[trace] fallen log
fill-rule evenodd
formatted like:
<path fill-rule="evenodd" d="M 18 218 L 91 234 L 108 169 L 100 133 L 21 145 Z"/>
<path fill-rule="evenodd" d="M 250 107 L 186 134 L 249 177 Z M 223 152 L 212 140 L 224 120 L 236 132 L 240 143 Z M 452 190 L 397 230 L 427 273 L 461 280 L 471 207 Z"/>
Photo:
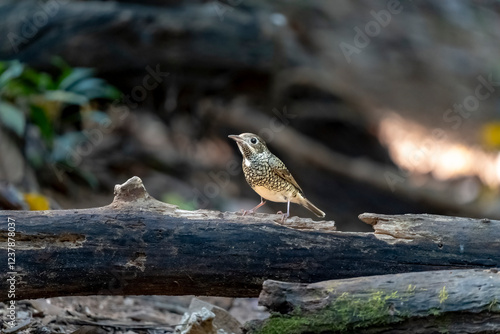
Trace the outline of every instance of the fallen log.
<path fill-rule="evenodd" d="M 7 266 L 10 257 L 16 257 L 11 269 L 0 271 L 0 291 L 8 291 L 12 285 L 6 279 L 15 276 L 15 299 L 38 298 L 68 295 L 185 295 L 189 294 L 237 297 L 258 296 L 263 282 L 268 279 L 295 282 L 309 283 L 332 279 L 445 269 L 490 268 L 500 266 L 500 221 L 426 215 L 409 215 L 391 216 L 363 214 L 360 219 L 374 225 L 375 233 L 351 233 L 335 231 L 334 223 L 293 217 L 287 220 L 286 225 L 279 224 L 281 215 L 257 214 L 249 217 L 234 213 L 204 210 L 188 211 L 158 201 L 150 197 L 139 178 L 135 177 L 115 189 L 115 199 L 110 205 L 95 209 L 47 211 L 0 211 L 0 262 Z M 15 234 L 8 235 L 11 225 L 15 230 Z M 2 293 L 4 299 L 11 298 Z"/>
<path fill-rule="evenodd" d="M 247 333 L 279 333 L 278 328 L 287 334 L 348 332 L 365 333 L 497 333 L 500 323 L 500 272 L 493 270 L 448 270 L 367 277 L 327 281 L 310 284 L 302 284 L 268 281 L 264 283 L 259 302 L 274 313 L 269 319 L 251 322 L 246 325 Z"/>

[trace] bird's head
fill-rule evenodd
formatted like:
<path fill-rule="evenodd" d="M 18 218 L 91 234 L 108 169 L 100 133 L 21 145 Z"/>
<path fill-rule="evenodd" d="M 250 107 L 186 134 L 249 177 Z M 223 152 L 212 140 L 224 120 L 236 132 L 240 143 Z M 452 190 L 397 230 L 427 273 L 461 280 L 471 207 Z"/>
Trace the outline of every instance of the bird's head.
<path fill-rule="evenodd" d="M 239 135 L 229 135 L 228 137 L 235 140 L 244 158 L 248 158 L 255 154 L 258 154 L 266 151 L 267 147 L 265 142 L 262 138 L 257 135 L 250 133 L 243 133 Z"/>

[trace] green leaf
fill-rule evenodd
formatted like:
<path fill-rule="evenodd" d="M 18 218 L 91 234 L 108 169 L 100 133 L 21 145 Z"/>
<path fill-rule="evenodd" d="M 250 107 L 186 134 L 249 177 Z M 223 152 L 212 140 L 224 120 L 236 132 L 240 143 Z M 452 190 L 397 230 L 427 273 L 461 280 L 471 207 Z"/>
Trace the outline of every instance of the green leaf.
<path fill-rule="evenodd" d="M 38 91 L 34 85 L 28 84 L 22 80 L 17 79 L 9 81 L 4 87 L 3 90 L 3 96 L 7 98 L 16 100 L 19 98 L 26 97 L 32 94 L 38 93 Z"/>
<path fill-rule="evenodd" d="M 39 106 L 35 105 L 31 105 L 30 119 L 33 123 L 39 127 L 41 133 L 43 138 L 49 143 L 50 143 L 54 136 L 54 129 L 51 121 L 49 118 L 45 109 Z"/>
<path fill-rule="evenodd" d="M 94 74 L 94 70 L 87 68 L 75 68 L 59 83 L 58 88 L 60 90 L 71 90 L 72 86 L 73 86 L 80 81 L 84 79 L 92 78 Z"/>
<path fill-rule="evenodd" d="M 16 133 L 20 137 L 22 137 L 24 133 L 26 122 L 25 116 L 23 111 L 16 106 L 8 102 L 0 101 L 0 123 L 4 124 L 5 127 L 11 130 Z"/>
<path fill-rule="evenodd" d="M 10 64 L 4 72 L 0 74 L 0 89 L 2 88 L 9 82 L 13 79 L 18 77 L 22 74 L 24 69 L 24 65 L 18 61 L 16 60 L 11 62 L 10 63 Z"/>
<path fill-rule="evenodd" d="M 43 72 L 39 72 L 30 68 L 26 68 L 22 78 L 24 78 L 31 83 L 41 92 L 47 90 L 51 90 L 56 89 L 56 86 L 50 74 Z"/>
<path fill-rule="evenodd" d="M 48 91 L 43 94 L 44 98 L 50 101 L 58 101 L 70 104 L 81 105 L 88 103 L 88 99 L 85 96 L 71 92 L 59 90 L 54 90 L 56 91 Z"/>
<path fill-rule="evenodd" d="M 59 86 L 60 82 L 65 78 L 71 73 L 73 69 L 69 65 L 62 57 L 58 56 L 53 56 L 51 60 L 51 63 L 61 71 L 61 75 L 58 78 L 57 82 L 57 86 Z"/>
<path fill-rule="evenodd" d="M 97 78 L 86 78 L 81 80 L 68 89 L 72 92 L 86 96 L 90 100 L 98 98 L 105 98 L 112 99 L 119 98 L 120 93 L 117 89 L 110 85 L 106 83 L 103 79 Z"/>

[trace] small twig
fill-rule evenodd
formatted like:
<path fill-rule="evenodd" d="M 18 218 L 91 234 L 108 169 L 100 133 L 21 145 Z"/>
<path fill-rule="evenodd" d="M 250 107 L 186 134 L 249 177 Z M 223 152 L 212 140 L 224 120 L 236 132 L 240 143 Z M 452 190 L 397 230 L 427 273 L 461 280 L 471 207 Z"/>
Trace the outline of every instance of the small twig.
<path fill-rule="evenodd" d="M 3 330 L 3 333 L 8 334 L 15 333 L 26 328 L 31 325 L 31 318 L 29 318 L 19 322 L 16 326 L 9 328 Z"/>

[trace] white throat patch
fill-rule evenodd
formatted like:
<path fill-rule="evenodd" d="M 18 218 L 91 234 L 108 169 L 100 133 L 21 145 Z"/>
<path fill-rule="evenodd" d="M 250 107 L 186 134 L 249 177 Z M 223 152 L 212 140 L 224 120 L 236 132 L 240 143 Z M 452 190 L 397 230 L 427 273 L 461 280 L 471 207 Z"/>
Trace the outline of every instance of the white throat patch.
<path fill-rule="evenodd" d="M 248 159 L 245 158 L 244 161 L 245 166 L 250 167 L 251 163 Z"/>

